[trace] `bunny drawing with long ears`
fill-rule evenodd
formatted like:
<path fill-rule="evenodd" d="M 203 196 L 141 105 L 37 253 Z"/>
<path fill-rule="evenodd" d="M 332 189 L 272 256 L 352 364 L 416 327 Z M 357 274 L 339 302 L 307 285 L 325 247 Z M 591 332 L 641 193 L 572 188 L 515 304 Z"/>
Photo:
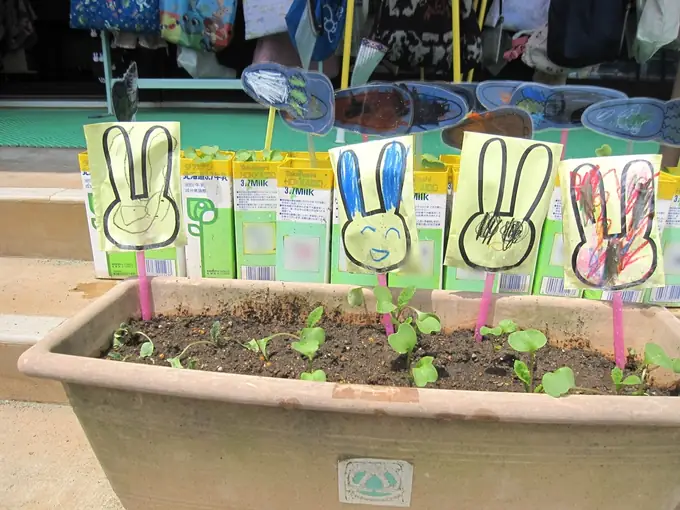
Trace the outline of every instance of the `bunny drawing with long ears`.
<path fill-rule="evenodd" d="M 568 286 L 578 288 L 616 290 L 660 286 L 664 284 L 662 253 L 656 221 L 656 193 L 661 159 L 660 155 L 638 155 L 594 158 L 564 161 L 560 166 L 560 179 L 563 184 L 563 220 L 565 228 L 565 272 Z"/>
<path fill-rule="evenodd" d="M 471 268 L 488 272 L 509 271 L 531 273 L 535 263 L 542 228 L 555 182 L 555 176 L 562 149 L 560 144 L 468 132 L 464 135 L 458 188 L 454 201 L 446 260 L 446 265 Z"/>
<path fill-rule="evenodd" d="M 416 247 L 415 208 L 413 200 L 413 157 L 411 136 L 373 142 L 331 150 L 336 169 L 337 185 L 346 219 L 342 228 L 342 238 L 347 258 L 357 266 L 371 272 L 384 273 L 397 270 L 404 265 Z"/>
<path fill-rule="evenodd" d="M 184 244 L 185 235 L 181 225 L 182 212 L 181 205 L 179 165 L 179 123 L 133 123 L 98 124 L 85 127 L 95 203 L 95 211 L 100 231 L 100 243 L 105 250 L 132 250 L 151 249 Z"/>

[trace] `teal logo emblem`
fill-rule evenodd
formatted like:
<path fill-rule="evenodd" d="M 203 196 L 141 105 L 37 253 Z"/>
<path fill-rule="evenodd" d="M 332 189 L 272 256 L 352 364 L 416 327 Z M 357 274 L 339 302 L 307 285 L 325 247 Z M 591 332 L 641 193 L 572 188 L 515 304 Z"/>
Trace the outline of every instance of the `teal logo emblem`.
<path fill-rule="evenodd" d="M 344 503 L 399 507 L 410 507 L 413 472 L 412 465 L 404 461 L 400 461 L 376 459 L 351 459 L 339 462 L 339 476 L 340 502 Z"/>

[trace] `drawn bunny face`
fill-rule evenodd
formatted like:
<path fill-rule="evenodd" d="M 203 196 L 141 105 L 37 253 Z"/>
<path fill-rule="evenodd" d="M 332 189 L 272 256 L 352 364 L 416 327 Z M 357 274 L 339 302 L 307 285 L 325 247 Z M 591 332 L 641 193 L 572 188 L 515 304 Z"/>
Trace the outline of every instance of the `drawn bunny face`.
<path fill-rule="evenodd" d="M 461 230 L 458 239 L 458 245 L 462 259 L 470 267 L 490 271 L 507 271 L 518 267 L 528 258 L 536 246 L 537 238 L 545 218 L 548 196 L 553 187 L 554 155 L 550 147 L 542 143 L 534 143 L 528 146 L 517 159 L 509 160 L 509 156 L 517 155 L 516 146 L 509 149 L 504 138 L 490 137 L 480 148 L 477 172 L 477 211 L 470 215 Z"/>
<path fill-rule="evenodd" d="M 383 146 L 378 159 L 375 177 L 380 207 L 371 211 L 366 211 L 358 157 L 354 151 L 348 150 L 341 153 L 338 160 L 337 171 L 338 185 L 348 220 L 341 230 L 347 256 L 354 264 L 365 269 L 384 274 L 399 267 L 405 262 L 411 248 L 411 237 L 404 218 L 399 211 L 407 164 L 408 150 L 401 142 L 393 141 Z"/>
<path fill-rule="evenodd" d="M 638 159 L 627 162 L 620 174 L 620 184 L 616 169 L 590 162 L 581 164 L 570 172 L 569 199 L 580 241 L 573 248 L 569 262 L 576 278 L 588 287 L 620 290 L 640 285 L 647 281 L 658 268 L 658 247 L 652 236 L 653 221 L 655 214 L 654 166 L 647 159 Z M 600 162 L 605 159 L 615 158 L 599 158 Z"/>
<path fill-rule="evenodd" d="M 172 244 L 176 239 L 180 230 L 180 209 L 175 198 L 170 192 L 171 179 L 177 178 L 176 154 L 177 142 L 166 127 L 159 125 L 147 126 L 130 124 L 113 125 L 105 130 L 102 137 L 103 153 L 114 198 L 106 207 L 103 216 L 103 232 L 107 240 L 120 249 L 134 250 L 159 248 Z M 136 129 L 145 130 L 140 147 L 134 145 L 130 134 Z"/>

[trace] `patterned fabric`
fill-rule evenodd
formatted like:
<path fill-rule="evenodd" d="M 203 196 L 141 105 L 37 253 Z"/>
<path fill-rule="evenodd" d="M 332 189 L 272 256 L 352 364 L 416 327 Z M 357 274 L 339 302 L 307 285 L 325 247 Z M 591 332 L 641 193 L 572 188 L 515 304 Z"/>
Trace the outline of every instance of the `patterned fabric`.
<path fill-rule="evenodd" d="M 159 0 L 71 0 L 70 21 L 70 27 L 78 29 L 105 29 L 113 31 L 118 31 L 138 33 L 160 33 L 160 23 Z"/>
<path fill-rule="evenodd" d="M 236 0 L 160 0 L 162 37 L 169 42 L 197 50 L 218 52 L 226 48 L 231 40 L 236 12 Z"/>
<path fill-rule="evenodd" d="M 452 68 L 452 13 L 450 0 L 381 0 L 370 39 L 380 42 L 389 48 L 386 59 L 401 69 L 415 70 L 421 67 L 449 73 Z M 471 0 L 453 0 L 460 2 L 461 54 L 461 66 L 463 73 L 473 67 L 481 61 L 481 35 L 477 22 L 477 16 L 473 8 Z"/>

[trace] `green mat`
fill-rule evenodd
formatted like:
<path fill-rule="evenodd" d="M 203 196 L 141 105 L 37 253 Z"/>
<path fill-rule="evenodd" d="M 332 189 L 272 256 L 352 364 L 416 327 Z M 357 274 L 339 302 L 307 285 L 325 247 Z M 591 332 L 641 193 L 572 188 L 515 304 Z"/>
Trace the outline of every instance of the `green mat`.
<path fill-rule="evenodd" d="M 182 127 L 181 134 L 181 147 L 208 145 L 217 145 L 224 150 L 259 149 L 263 147 L 267 117 L 266 112 L 223 110 L 218 111 L 204 110 L 197 111 L 175 110 L 149 110 L 138 113 L 138 121 L 179 121 Z M 86 148 L 82 125 L 100 122 L 110 122 L 114 117 L 92 118 L 102 114 L 102 110 L 66 109 L 0 109 L 0 146 L 20 147 L 69 148 Z M 627 149 L 624 141 L 609 138 L 583 129 L 570 131 L 567 149 L 567 157 L 573 158 L 594 156 L 594 150 L 604 143 L 610 144 L 614 154 L 625 154 Z M 307 151 L 306 135 L 289 129 L 278 117 L 274 133 L 272 148 L 287 151 Z M 457 152 L 441 142 L 439 133 L 430 133 L 424 136 L 423 152 L 437 155 Z M 326 151 L 335 145 L 336 134 L 333 130 L 327 137 L 314 137 L 316 151 Z M 658 143 L 635 143 L 634 153 L 658 153 Z M 546 131 L 535 135 L 536 140 L 560 142 L 560 131 Z M 347 132 L 346 143 L 356 143 L 361 141 L 361 136 Z"/>

